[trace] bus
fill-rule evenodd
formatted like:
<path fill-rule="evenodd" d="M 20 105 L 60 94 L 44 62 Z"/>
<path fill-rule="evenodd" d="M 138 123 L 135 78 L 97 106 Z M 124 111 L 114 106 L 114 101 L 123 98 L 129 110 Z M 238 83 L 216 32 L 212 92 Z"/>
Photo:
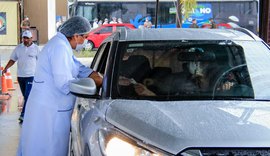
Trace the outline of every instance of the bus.
<path fill-rule="evenodd" d="M 190 16 L 190 17 L 183 21 L 182 26 L 183 28 L 188 27 L 191 23 L 192 19 L 196 18 L 199 26 L 202 27 L 209 22 L 209 18 L 213 18 L 219 27 L 220 28 L 225 28 L 242 27 L 246 28 L 255 33 L 258 34 L 259 5 L 258 0 L 198 0 L 197 7 Z M 156 4 L 156 0 L 69 0 L 69 16 L 73 16 L 78 15 L 86 17 L 92 24 L 95 17 L 99 20 L 104 21 L 105 18 L 110 20 L 114 17 L 121 18 L 124 23 L 129 23 L 133 24 L 137 28 L 141 26 L 144 22 L 146 17 L 150 19 L 154 25 L 156 20 L 155 18 Z M 161 28 L 172 28 L 176 27 L 176 19 L 178 18 L 176 8 L 177 4 L 175 0 L 159 0 L 159 9 L 157 22 L 157 26 Z"/>

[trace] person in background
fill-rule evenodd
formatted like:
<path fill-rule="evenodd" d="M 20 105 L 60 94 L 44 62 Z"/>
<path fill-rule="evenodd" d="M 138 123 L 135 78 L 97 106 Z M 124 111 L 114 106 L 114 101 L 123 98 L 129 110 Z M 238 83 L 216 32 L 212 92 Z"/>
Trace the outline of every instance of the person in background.
<path fill-rule="evenodd" d="M 122 22 L 123 24 L 121 17 L 120 19 L 119 17 L 117 22 L 121 24 Z"/>
<path fill-rule="evenodd" d="M 17 46 L 12 53 L 10 57 L 10 59 L 1 74 L 5 74 L 10 67 L 17 61 L 17 77 L 24 100 L 23 108 L 21 114 L 19 118 L 19 122 L 22 123 L 24 118 L 24 115 L 26 107 L 27 100 L 32 87 L 33 78 L 34 76 L 37 59 L 40 51 L 37 45 L 32 42 L 32 34 L 29 30 L 25 30 L 22 34 L 22 43 Z"/>
<path fill-rule="evenodd" d="M 26 30 L 29 30 L 30 28 L 30 21 L 28 16 L 24 16 L 24 19 L 22 21 L 20 26 L 22 30 L 22 32 Z"/>
<path fill-rule="evenodd" d="M 199 28 L 199 26 L 197 24 L 197 20 L 196 19 L 192 19 L 192 24 L 188 27 L 191 28 Z"/>
<path fill-rule="evenodd" d="M 93 29 L 97 28 L 99 25 L 98 24 L 98 20 L 99 19 L 95 18 L 93 24 Z"/>
<path fill-rule="evenodd" d="M 216 29 L 217 27 L 217 26 L 213 18 L 210 18 L 209 21 L 210 25 L 210 29 Z"/>
<path fill-rule="evenodd" d="M 147 17 L 145 18 L 144 27 L 147 28 L 151 28 L 152 26 L 152 24 L 150 20 L 149 21 L 149 17 Z"/>
<path fill-rule="evenodd" d="M 98 26 L 100 26 L 104 23 L 102 22 L 104 21 L 100 20 L 99 19 Z"/>
<path fill-rule="evenodd" d="M 25 114 L 25 119 L 22 127 L 20 140 L 17 153 L 18 156 L 67 156 L 68 154 L 70 128 L 71 124 L 71 117 L 75 101 L 75 96 L 70 93 L 69 87 L 70 81 L 80 78 L 92 78 L 95 82 L 97 87 L 100 87 L 102 83 L 102 76 L 98 73 L 80 63 L 74 55 L 73 50 L 79 51 L 82 50 L 87 42 L 87 37 L 91 28 L 89 21 L 85 18 L 80 16 L 73 16 L 61 25 L 57 34 L 51 39 L 48 42 L 44 47 L 41 52 L 37 63 L 33 86 L 27 102 L 27 106 Z"/>
<path fill-rule="evenodd" d="M 108 18 L 105 18 L 103 24 L 103 25 L 106 24 L 110 24 L 108 22 Z"/>
<path fill-rule="evenodd" d="M 110 21 L 110 24 L 116 24 L 117 22 L 117 18 L 116 17 L 112 17 L 112 21 Z"/>

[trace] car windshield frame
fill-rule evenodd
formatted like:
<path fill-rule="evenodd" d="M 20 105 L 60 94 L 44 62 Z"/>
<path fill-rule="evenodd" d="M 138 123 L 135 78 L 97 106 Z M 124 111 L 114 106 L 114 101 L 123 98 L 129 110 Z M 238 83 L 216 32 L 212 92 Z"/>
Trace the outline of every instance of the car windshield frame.
<path fill-rule="evenodd" d="M 258 41 L 239 41 L 217 40 L 213 40 L 209 41 L 203 40 L 180 40 L 178 41 L 129 41 L 119 42 L 116 60 L 115 64 L 115 68 L 114 73 L 112 86 L 117 86 L 112 88 L 112 98 L 128 99 L 143 100 L 155 100 L 160 101 L 167 100 L 171 101 L 188 100 L 269 100 L 270 98 L 269 96 L 264 96 L 256 95 L 258 90 L 259 89 L 253 90 L 253 85 L 254 77 L 249 75 L 249 67 L 255 63 L 249 63 L 252 58 L 248 57 L 246 61 L 246 50 L 249 55 L 253 52 L 248 48 L 244 46 L 249 45 L 253 42 L 253 46 L 256 45 L 261 48 L 265 49 L 263 53 L 269 53 L 269 49 L 262 42 Z M 221 77 L 231 72 L 240 71 L 244 71 L 248 73 L 248 79 L 240 83 L 241 91 L 236 92 L 242 92 L 246 91 L 248 94 L 243 93 L 238 95 L 233 93 L 220 94 L 219 92 L 220 88 L 216 87 L 219 84 L 214 84 L 216 89 L 212 89 L 211 93 L 209 92 L 206 94 L 199 93 L 195 94 L 186 94 L 178 93 L 180 94 L 170 95 L 158 94 L 154 91 L 155 95 L 148 94 L 146 95 L 137 95 L 127 96 L 122 94 L 119 88 L 119 77 L 122 73 L 119 71 L 122 67 L 121 62 L 124 56 L 124 52 L 130 51 L 131 52 L 133 48 L 138 49 L 143 47 L 148 50 L 154 51 L 155 50 L 168 50 L 168 47 L 162 45 L 166 45 L 166 42 L 170 43 L 171 48 L 190 47 L 195 47 L 195 49 L 189 48 L 190 55 L 192 52 L 199 52 L 200 50 L 204 50 L 199 48 L 200 46 L 204 47 L 217 45 L 221 47 L 224 46 L 232 52 L 233 48 L 240 52 L 242 56 L 235 56 L 233 55 L 229 57 L 237 57 L 240 62 L 230 62 L 232 65 L 230 69 L 223 70 L 223 74 L 220 74 L 219 82 L 223 79 Z M 211 56 L 201 56 L 202 60 L 199 61 L 210 61 L 207 59 L 211 59 Z M 130 83 L 137 84 L 136 80 L 132 79 Z M 153 62 L 150 63 L 150 68 L 153 68 Z M 239 57 L 243 57 L 241 61 Z M 206 48 L 205 50 L 208 51 L 210 50 Z M 237 67 L 239 69 L 233 69 Z M 189 59 L 188 57 L 184 59 Z M 239 74 L 244 74 L 243 72 Z M 270 58 L 270 54 L 268 57 Z M 151 58 L 148 59 L 151 60 Z"/>

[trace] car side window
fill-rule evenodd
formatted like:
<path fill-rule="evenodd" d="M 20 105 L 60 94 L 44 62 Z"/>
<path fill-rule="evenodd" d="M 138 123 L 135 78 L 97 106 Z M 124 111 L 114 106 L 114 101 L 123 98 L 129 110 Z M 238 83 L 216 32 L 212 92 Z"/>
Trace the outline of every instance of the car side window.
<path fill-rule="evenodd" d="M 96 71 L 98 67 L 98 65 L 101 59 L 101 57 L 104 51 L 105 47 L 104 43 L 103 45 L 101 45 L 96 53 L 96 54 L 92 62 L 90 67 L 94 70 Z"/>
<path fill-rule="evenodd" d="M 106 67 L 107 60 L 109 52 L 111 45 L 111 43 L 109 42 L 101 45 L 97 54 L 92 65 L 92 69 L 93 69 L 103 75 L 104 75 Z M 100 89 L 99 87 L 98 94 L 101 95 L 103 91 L 102 86 Z"/>
<path fill-rule="evenodd" d="M 103 34 L 108 33 L 112 33 L 113 28 L 111 27 L 113 26 L 110 26 L 106 27 L 100 30 L 98 33 Z"/>
<path fill-rule="evenodd" d="M 95 57 L 91 66 L 92 69 L 96 71 L 102 73 L 100 74 L 104 74 L 105 69 L 107 60 L 108 53 L 110 48 L 110 42 L 104 44 L 102 44 L 97 52 L 96 56 Z"/>
<path fill-rule="evenodd" d="M 117 25 L 116 30 L 125 30 L 130 28 L 123 26 L 122 26 L 118 26 Z"/>
<path fill-rule="evenodd" d="M 125 29 L 129 30 L 130 28 L 126 26 L 125 25 Z"/>

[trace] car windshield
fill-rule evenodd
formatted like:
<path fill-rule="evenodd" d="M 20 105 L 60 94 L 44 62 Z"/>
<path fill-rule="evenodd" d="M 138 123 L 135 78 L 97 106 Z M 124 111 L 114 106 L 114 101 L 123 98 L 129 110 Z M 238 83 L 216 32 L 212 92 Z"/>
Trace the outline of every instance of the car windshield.
<path fill-rule="evenodd" d="M 270 80 L 268 77 L 270 73 L 267 68 L 270 67 L 270 57 L 269 50 L 262 42 L 248 41 L 182 41 L 163 41 L 125 42 L 119 44 L 119 61 L 117 65 L 119 70 L 116 76 L 116 86 L 115 91 L 120 98 L 135 99 L 175 100 L 230 99 L 252 99 L 266 100 L 270 99 Z"/>

